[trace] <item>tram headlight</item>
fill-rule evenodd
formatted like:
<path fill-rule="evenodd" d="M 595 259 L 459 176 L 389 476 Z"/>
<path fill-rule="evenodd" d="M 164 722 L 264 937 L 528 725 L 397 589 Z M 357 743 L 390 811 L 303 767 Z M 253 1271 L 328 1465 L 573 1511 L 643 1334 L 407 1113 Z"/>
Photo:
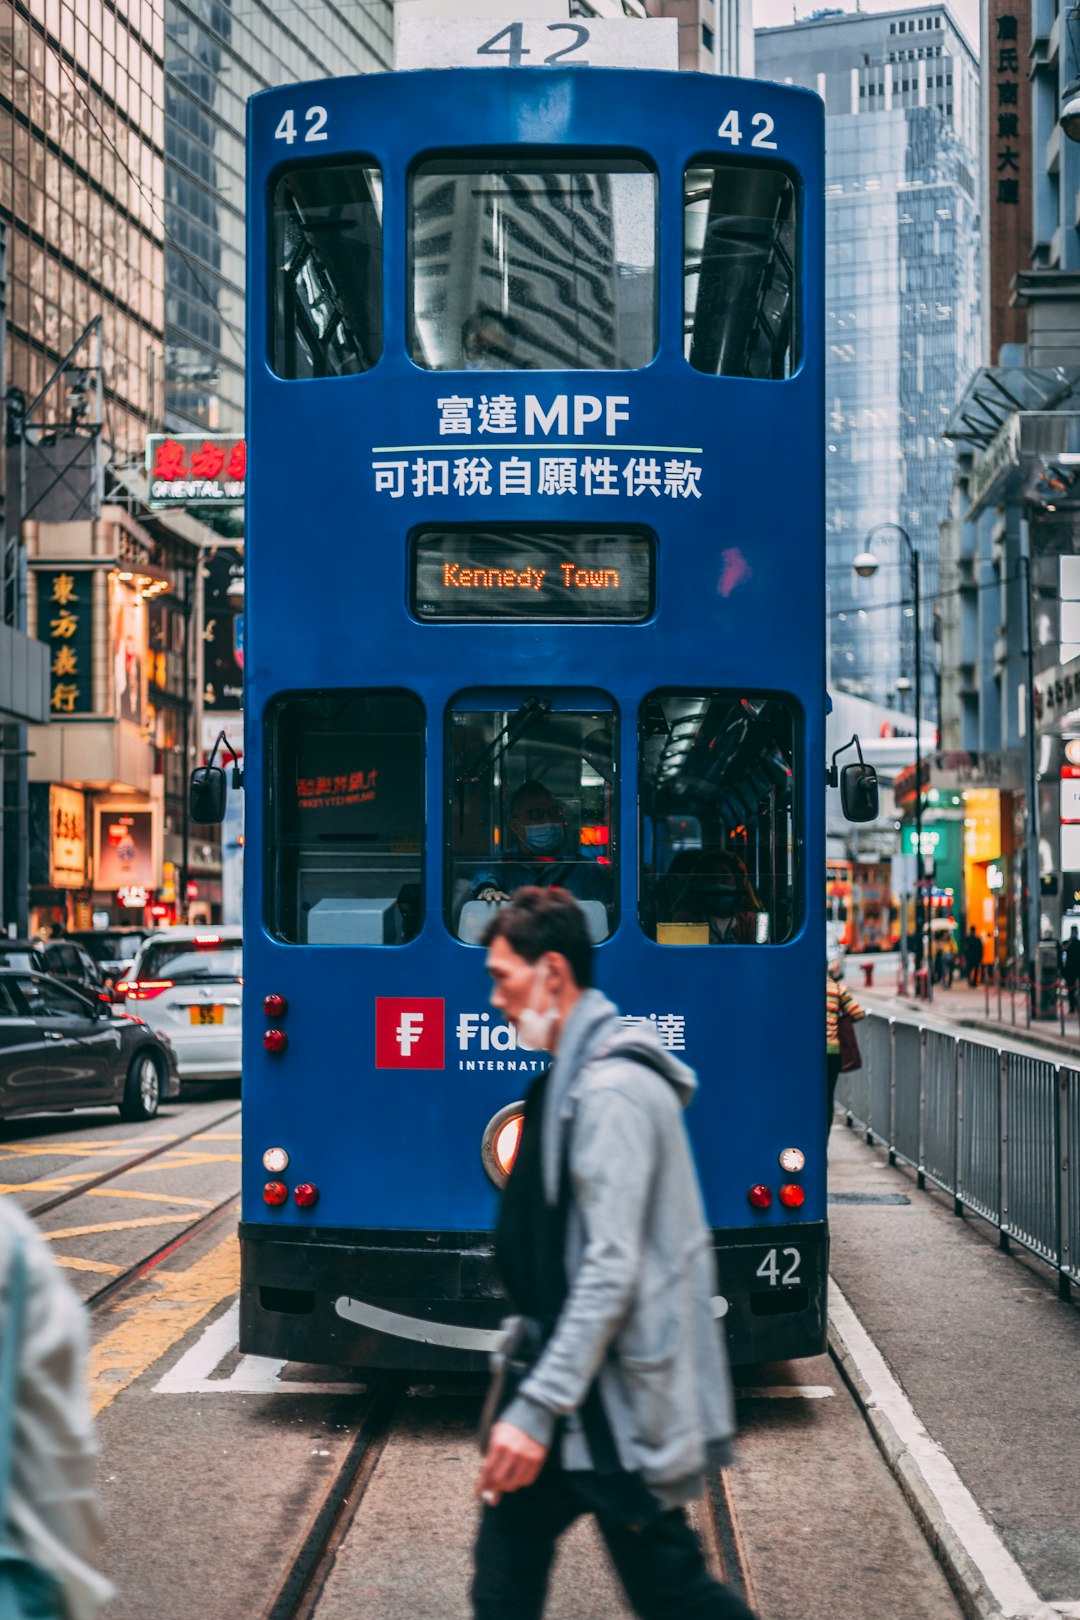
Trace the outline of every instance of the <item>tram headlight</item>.
<path fill-rule="evenodd" d="M 270 1147 L 263 1153 L 262 1160 L 264 1169 L 272 1174 L 279 1175 L 287 1169 L 289 1162 L 289 1156 L 286 1150 L 280 1147 Z"/>
<path fill-rule="evenodd" d="M 492 1183 L 501 1190 L 506 1184 L 513 1166 L 520 1143 L 524 1104 L 520 1101 L 505 1106 L 490 1120 L 483 1134 L 481 1145 L 481 1158 L 484 1169 Z"/>
<path fill-rule="evenodd" d="M 788 1147 L 779 1152 L 779 1165 L 785 1172 L 792 1174 L 801 1172 L 805 1165 L 805 1155 L 803 1151 L 795 1147 Z"/>

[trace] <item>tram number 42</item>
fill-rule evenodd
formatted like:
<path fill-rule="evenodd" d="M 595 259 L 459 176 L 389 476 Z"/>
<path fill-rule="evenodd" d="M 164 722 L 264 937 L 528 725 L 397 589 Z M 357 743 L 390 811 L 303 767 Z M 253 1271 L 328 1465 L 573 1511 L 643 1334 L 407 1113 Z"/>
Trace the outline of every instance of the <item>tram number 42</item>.
<path fill-rule="evenodd" d="M 307 143 L 324 141 L 328 138 L 326 129 L 327 111 L 323 106 L 311 106 L 303 113 L 303 121 L 309 126 L 301 138 Z M 298 137 L 294 110 L 290 108 L 283 115 L 274 133 L 275 140 L 283 140 L 290 146 Z"/>
<path fill-rule="evenodd" d="M 770 1287 L 799 1284 L 801 1280 L 799 1274 L 801 1255 L 799 1249 L 792 1247 L 786 1247 L 779 1251 L 775 1248 L 769 1249 L 754 1275 L 765 1279 Z"/>
<path fill-rule="evenodd" d="M 775 124 L 773 119 L 768 113 L 758 112 L 750 116 L 750 127 L 758 132 L 750 139 L 750 146 L 754 148 L 773 150 L 777 150 L 777 142 L 770 138 L 774 132 Z M 738 112 L 733 109 L 726 114 L 717 131 L 717 138 L 729 141 L 735 148 L 742 143 L 743 133 Z"/>

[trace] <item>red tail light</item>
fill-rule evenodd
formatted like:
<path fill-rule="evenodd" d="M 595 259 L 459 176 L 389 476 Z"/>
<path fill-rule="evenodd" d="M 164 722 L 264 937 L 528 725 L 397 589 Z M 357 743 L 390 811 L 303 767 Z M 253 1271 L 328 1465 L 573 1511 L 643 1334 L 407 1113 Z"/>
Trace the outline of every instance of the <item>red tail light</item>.
<path fill-rule="evenodd" d="M 300 1183 L 294 1190 L 294 1200 L 299 1208 L 311 1208 L 318 1202 L 319 1194 L 317 1187 L 309 1183 Z"/>
<path fill-rule="evenodd" d="M 772 1204 L 772 1191 L 767 1185 L 757 1184 L 749 1189 L 747 1196 L 750 1207 L 761 1210 L 767 1210 Z"/>
<path fill-rule="evenodd" d="M 263 1000 L 263 1011 L 268 1018 L 277 1019 L 285 1016 L 288 1010 L 288 1002 L 285 996 L 276 993 L 272 993 L 265 996 Z"/>
<path fill-rule="evenodd" d="M 779 1199 L 782 1205 L 789 1209 L 799 1209 L 805 1201 L 805 1191 L 801 1185 L 790 1183 L 782 1186 L 779 1191 Z"/>
<path fill-rule="evenodd" d="M 270 1028 L 264 1033 L 263 1040 L 264 1047 L 270 1052 L 276 1054 L 284 1052 L 288 1044 L 288 1035 L 282 1028 Z"/>
<path fill-rule="evenodd" d="M 264 1200 L 268 1205 L 276 1207 L 283 1205 L 288 1199 L 288 1189 L 285 1183 L 275 1180 L 267 1182 L 264 1186 L 263 1193 Z"/>
<path fill-rule="evenodd" d="M 168 980 L 156 981 L 135 981 L 125 984 L 118 985 L 117 988 L 124 991 L 129 999 L 139 1001 L 153 999 L 166 990 L 174 987 L 174 981 Z"/>

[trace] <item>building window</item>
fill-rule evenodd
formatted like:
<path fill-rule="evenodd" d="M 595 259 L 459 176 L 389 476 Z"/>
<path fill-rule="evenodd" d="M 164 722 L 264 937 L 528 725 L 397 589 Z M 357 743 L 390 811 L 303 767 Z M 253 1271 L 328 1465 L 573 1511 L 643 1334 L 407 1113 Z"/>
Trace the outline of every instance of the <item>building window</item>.
<path fill-rule="evenodd" d="M 703 48 L 710 53 L 713 53 L 715 48 L 713 31 L 707 25 L 702 24 L 701 32 Z"/>

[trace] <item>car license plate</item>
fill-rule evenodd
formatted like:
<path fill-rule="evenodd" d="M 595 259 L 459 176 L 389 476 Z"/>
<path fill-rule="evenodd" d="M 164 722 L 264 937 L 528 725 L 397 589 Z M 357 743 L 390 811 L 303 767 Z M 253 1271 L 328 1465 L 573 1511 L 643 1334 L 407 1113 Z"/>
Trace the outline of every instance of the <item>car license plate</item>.
<path fill-rule="evenodd" d="M 206 1005 L 190 1007 L 190 1022 L 194 1025 L 215 1025 L 222 1024 L 224 1019 L 224 1007 L 219 1005 Z"/>

